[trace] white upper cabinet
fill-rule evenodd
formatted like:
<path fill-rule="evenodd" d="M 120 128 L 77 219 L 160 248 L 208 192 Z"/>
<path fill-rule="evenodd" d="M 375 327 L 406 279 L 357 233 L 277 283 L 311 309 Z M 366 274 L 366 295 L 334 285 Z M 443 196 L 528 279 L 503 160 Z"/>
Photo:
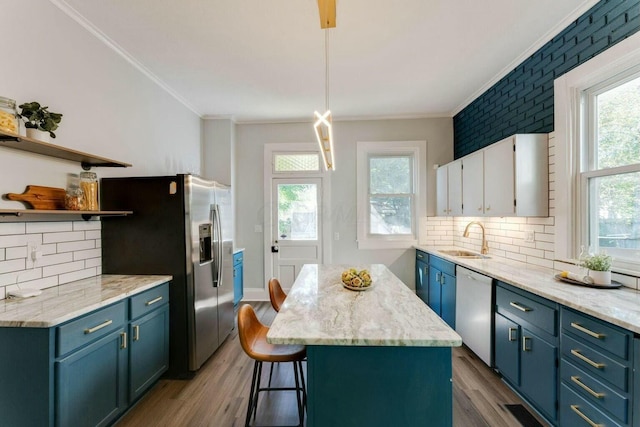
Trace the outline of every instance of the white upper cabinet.
<path fill-rule="evenodd" d="M 437 193 L 438 207 L 438 215 L 491 216 L 548 216 L 548 134 L 516 134 L 439 168 Z M 452 185 L 452 174 L 448 167 L 455 164 L 454 171 L 461 167 L 460 186 Z M 453 209 L 456 205 L 452 203 L 452 191 L 455 197 L 461 196 L 463 211 L 459 214 Z M 449 201 L 446 208 L 441 208 L 441 198 Z M 440 177 L 445 175 L 448 181 L 441 186 Z"/>
<path fill-rule="evenodd" d="M 514 136 L 506 139 L 491 145 L 484 150 L 485 156 L 484 181 L 484 213 L 488 216 L 516 216 L 514 183 L 515 177 L 514 150 Z"/>
<path fill-rule="evenodd" d="M 448 164 L 438 168 L 436 177 L 437 185 L 436 191 L 437 195 L 436 206 L 437 204 L 437 216 L 458 216 L 462 215 L 462 163 L 459 159 Z"/>
<path fill-rule="evenodd" d="M 463 168 L 462 173 L 463 205 L 463 216 L 478 216 L 483 215 L 484 209 L 484 152 L 481 150 L 462 158 L 462 164 Z"/>

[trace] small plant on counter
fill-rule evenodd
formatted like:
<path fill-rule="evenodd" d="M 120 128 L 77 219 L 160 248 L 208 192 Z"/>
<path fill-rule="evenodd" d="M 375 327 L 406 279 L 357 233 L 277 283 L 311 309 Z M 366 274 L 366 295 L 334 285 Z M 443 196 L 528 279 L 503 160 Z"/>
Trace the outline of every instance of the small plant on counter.
<path fill-rule="evenodd" d="M 591 255 L 585 258 L 583 262 L 583 266 L 588 269 L 594 271 L 609 271 L 611 267 L 612 257 L 605 254 L 597 254 L 595 255 Z"/>
<path fill-rule="evenodd" d="M 21 109 L 19 116 L 25 123 L 25 128 L 35 129 L 49 133 L 52 138 L 57 137 L 53 131 L 57 129 L 62 117 L 62 114 L 49 112 L 47 106 L 41 106 L 38 102 L 30 102 L 19 105 Z"/>

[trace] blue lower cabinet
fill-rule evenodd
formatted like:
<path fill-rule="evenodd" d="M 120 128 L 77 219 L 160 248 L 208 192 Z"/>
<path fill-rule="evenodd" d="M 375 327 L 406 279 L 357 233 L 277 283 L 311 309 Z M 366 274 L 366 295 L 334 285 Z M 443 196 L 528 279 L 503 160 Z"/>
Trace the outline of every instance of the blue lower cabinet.
<path fill-rule="evenodd" d="M 126 334 L 124 330 L 115 332 L 84 348 L 56 362 L 56 386 L 55 393 L 57 397 L 55 409 L 56 426 L 100 426 L 107 425 L 117 417 L 127 406 L 127 355 Z"/>
<path fill-rule="evenodd" d="M 429 305 L 429 294 L 428 296 L 429 284 L 428 282 L 429 278 L 429 266 L 427 262 L 420 260 L 422 259 L 416 258 L 415 270 L 416 268 L 415 274 L 416 294 L 425 304 Z"/>
<path fill-rule="evenodd" d="M 233 268 L 234 290 L 234 307 L 237 307 L 239 303 L 243 297 L 243 257 L 244 251 L 240 251 L 233 254 Z"/>
<path fill-rule="evenodd" d="M 169 323 L 168 282 L 151 289 L 50 328 L 0 327 L 0 342 L 4 343 L 0 352 L 0 425 L 27 427 L 75 427 L 111 425 L 152 385 L 167 368 L 169 352 Z"/>
<path fill-rule="evenodd" d="M 521 368 L 520 373 L 521 377 L 520 386 L 520 391 L 533 401 L 542 412 L 552 420 L 556 419 L 556 409 L 557 395 L 556 391 L 557 383 L 557 371 L 558 349 L 556 345 L 548 342 L 532 333 L 525 328 L 521 328 L 522 337 L 520 341 L 522 346 L 520 364 Z"/>
<path fill-rule="evenodd" d="M 497 313 L 495 315 L 495 366 L 503 376 L 512 384 L 515 386 L 520 386 L 520 329 L 518 324 Z"/>
<path fill-rule="evenodd" d="M 635 398 L 634 400 L 633 415 L 633 423 L 634 427 L 640 427 L 640 338 L 635 338 L 634 341 L 634 394 Z"/>
<path fill-rule="evenodd" d="M 429 259 L 428 306 L 445 321 L 451 328 L 455 328 L 455 305 L 456 287 L 455 264 L 430 255 Z"/>
<path fill-rule="evenodd" d="M 169 357 L 169 305 L 165 303 L 162 307 L 141 318 L 131 322 L 129 326 L 129 337 L 130 341 L 129 356 L 129 368 L 130 372 L 129 389 L 129 401 L 134 402 L 168 369 Z"/>

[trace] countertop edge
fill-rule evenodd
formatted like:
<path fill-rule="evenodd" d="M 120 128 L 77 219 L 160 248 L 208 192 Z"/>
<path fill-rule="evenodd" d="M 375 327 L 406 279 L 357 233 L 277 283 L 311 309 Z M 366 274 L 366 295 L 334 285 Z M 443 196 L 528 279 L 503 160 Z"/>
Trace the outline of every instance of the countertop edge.
<path fill-rule="evenodd" d="M 145 281 L 132 289 L 128 289 L 118 294 L 97 302 L 77 307 L 63 315 L 47 320 L 0 320 L 0 327 L 51 328 L 84 315 L 98 309 L 118 302 L 172 280 L 174 278 L 170 275 L 102 275 L 71 282 L 50 288 L 44 289 L 42 296 L 24 299 L 20 301 L 37 302 L 39 297 L 46 301 L 46 291 L 49 290 L 68 288 L 97 280 L 109 280 L 113 278 L 135 278 Z M 15 300 L 2 300 L 1 303 L 7 301 L 11 304 Z M 109 289 L 114 289 L 113 287 L 103 286 Z"/>

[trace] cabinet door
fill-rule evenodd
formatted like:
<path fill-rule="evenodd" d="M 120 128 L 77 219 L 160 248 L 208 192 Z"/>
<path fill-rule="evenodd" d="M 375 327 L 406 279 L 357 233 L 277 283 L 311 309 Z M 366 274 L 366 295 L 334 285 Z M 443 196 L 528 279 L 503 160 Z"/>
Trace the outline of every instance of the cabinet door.
<path fill-rule="evenodd" d="M 520 390 L 530 398 L 532 402 L 548 416 L 552 419 L 556 419 L 557 381 L 557 347 L 551 344 L 538 337 L 526 329 L 522 327 L 522 336 L 520 341 L 521 347 L 521 381 Z"/>
<path fill-rule="evenodd" d="M 83 348 L 56 362 L 55 392 L 57 396 L 55 406 L 56 427 L 72 426 L 100 426 L 110 424 L 127 406 L 127 389 L 126 385 L 127 373 L 127 338 L 124 330 L 119 330 Z"/>
<path fill-rule="evenodd" d="M 448 164 L 448 203 L 449 215 L 458 216 L 463 215 L 462 204 L 463 202 L 462 197 L 463 193 L 462 180 L 462 160 L 458 160 Z"/>
<path fill-rule="evenodd" d="M 429 303 L 429 297 L 428 293 L 429 285 L 428 281 L 429 279 L 429 266 L 424 262 L 416 259 L 416 293 L 418 297 L 422 300 L 428 305 Z"/>
<path fill-rule="evenodd" d="M 450 327 L 455 329 L 455 308 L 456 286 L 456 277 L 448 274 L 442 273 L 441 278 L 441 317 Z"/>
<path fill-rule="evenodd" d="M 506 379 L 515 386 L 520 386 L 520 349 L 519 345 L 520 339 L 520 333 L 519 326 L 514 322 L 497 313 L 495 315 L 495 350 L 494 352 L 495 366 Z"/>
<path fill-rule="evenodd" d="M 169 304 L 163 306 L 145 316 L 130 323 L 130 358 L 129 401 L 133 402 L 139 397 L 168 369 L 169 357 Z"/>
<path fill-rule="evenodd" d="M 234 268 L 234 305 L 236 305 L 242 300 L 243 296 L 243 263 L 239 263 Z"/>
<path fill-rule="evenodd" d="M 632 397 L 634 403 L 633 412 L 633 422 L 634 427 L 640 427 L 640 338 L 635 338 L 634 341 L 634 394 Z"/>
<path fill-rule="evenodd" d="M 479 216 L 484 214 L 484 181 L 483 172 L 484 166 L 483 157 L 483 151 L 479 151 L 463 158 L 462 180 L 463 196 L 463 212 L 465 216 Z"/>
<path fill-rule="evenodd" d="M 431 309 L 440 317 L 442 313 L 441 306 L 441 287 L 440 283 L 442 272 L 430 265 L 429 271 L 428 292 L 428 304 Z"/>
<path fill-rule="evenodd" d="M 509 138 L 489 146 L 485 151 L 484 178 L 484 211 L 487 216 L 515 215 L 515 210 L 514 202 L 515 198 L 514 150 L 513 152 L 514 142 L 513 138 Z"/>
<path fill-rule="evenodd" d="M 448 211 L 448 166 L 446 165 L 438 168 L 436 172 L 436 216 L 446 216 L 449 214 Z"/>

